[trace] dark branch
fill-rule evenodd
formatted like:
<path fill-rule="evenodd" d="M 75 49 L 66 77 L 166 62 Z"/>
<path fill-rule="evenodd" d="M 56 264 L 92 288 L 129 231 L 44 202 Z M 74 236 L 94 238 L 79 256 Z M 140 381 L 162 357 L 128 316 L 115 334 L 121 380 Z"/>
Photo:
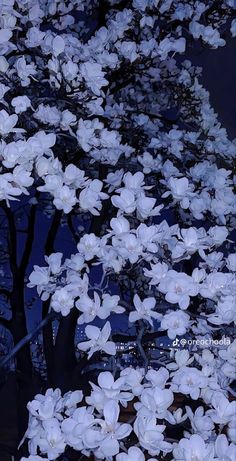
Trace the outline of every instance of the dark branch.
<path fill-rule="evenodd" d="M 1 205 L 4 211 L 7 218 L 8 224 L 9 233 L 8 236 L 8 242 L 10 261 L 10 267 L 13 275 L 15 275 L 17 271 L 18 267 L 17 266 L 17 232 L 14 219 L 13 213 L 9 207 L 4 203 Z"/>
<path fill-rule="evenodd" d="M 57 317 L 59 315 L 54 312 L 51 312 L 46 318 L 42 320 L 39 324 L 33 331 L 29 333 L 17 343 L 10 353 L 0 360 L 0 369 L 4 367 L 8 362 L 8 361 L 16 355 L 24 346 L 34 339 L 34 338 L 39 332 L 42 328 Z"/>
<path fill-rule="evenodd" d="M 29 261 L 32 249 L 33 241 L 34 241 L 35 225 L 36 209 L 36 205 L 32 205 L 30 211 L 28 222 L 27 237 L 24 251 L 21 262 L 19 268 L 22 276 L 24 275 Z"/>
<path fill-rule="evenodd" d="M 45 252 L 47 256 L 54 252 L 54 245 L 56 234 L 60 225 L 61 218 L 62 214 L 62 211 L 58 210 L 56 210 L 54 214 L 51 226 L 48 233 L 47 239 L 45 245 Z"/>
<path fill-rule="evenodd" d="M 80 238 L 74 227 L 73 222 L 72 214 L 70 214 L 72 213 L 68 214 L 67 220 L 68 226 L 74 239 L 76 243 L 78 243 Z"/>

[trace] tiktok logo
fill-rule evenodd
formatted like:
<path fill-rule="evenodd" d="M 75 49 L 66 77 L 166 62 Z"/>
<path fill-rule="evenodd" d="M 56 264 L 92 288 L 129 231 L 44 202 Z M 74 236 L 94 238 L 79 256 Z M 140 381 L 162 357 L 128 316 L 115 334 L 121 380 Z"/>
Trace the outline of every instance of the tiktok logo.
<path fill-rule="evenodd" d="M 177 337 L 173 342 L 172 345 L 174 346 L 178 346 L 179 340 Z"/>

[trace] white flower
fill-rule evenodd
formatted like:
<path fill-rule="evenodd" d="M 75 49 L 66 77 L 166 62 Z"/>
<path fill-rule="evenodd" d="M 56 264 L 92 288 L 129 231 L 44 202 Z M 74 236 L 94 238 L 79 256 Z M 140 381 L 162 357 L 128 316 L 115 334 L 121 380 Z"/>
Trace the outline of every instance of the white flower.
<path fill-rule="evenodd" d="M 180 203 L 181 207 L 185 209 L 189 207 L 189 197 L 193 196 L 192 192 L 193 188 L 189 183 L 188 179 L 184 177 L 179 179 L 177 178 L 171 177 L 168 182 L 168 187 L 170 188 L 171 192 L 167 192 L 162 195 L 162 197 L 166 197 L 170 194 L 172 195 L 175 200 L 180 201 Z"/>
<path fill-rule="evenodd" d="M 190 324 L 190 316 L 185 313 L 181 311 L 174 311 L 164 315 L 161 321 L 161 328 L 165 330 L 167 330 L 167 334 L 170 339 L 175 339 L 176 336 L 180 336 L 185 334 Z"/>
<path fill-rule="evenodd" d="M 78 252 L 77 254 L 71 255 L 70 259 L 66 259 L 65 261 L 65 265 L 69 268 L 77 272 L 80 272 L 84 266 L 84 259 Z"/>
<path fill-rule="evenodd" d="M 196 229 L 192 227 L 188 229 L 181 229 L 179 234 L 179 238 L 183 241 L 182 242 L 178 242 L 176 246 L 173 250 L 172 253 L 172 257 L 175 258 L 181 257 L 186 251 L 190 255 L 195 253 L 198 249 L 205 246 L 204 243 L 204 238 L 201 238 L 201 236 L 200 232 Z"/>
<path fill-rule="evenodd" d="M 202 219 L 204 218 L 204 214 L 207 210 L 209 206 L 210 201 L 210 197 L 205 190 L 197 197 L 193 197 L 190 203 L 189 208 L 192 214 L 195 219 Z"/>
<path fill-rule="evenodd" d="M 223 359 L 228 361 L 229 363 L 230 364 L 236 366 L 236 339 L 231 343 L 226 350 L 220 350 L 219 352 L 219 356 Z"/>
<path fill-rule="evenodd" d="M 153 320 L 151 319 L 155 319 L 159 320 L 161 316 L 160 314 L 154 311 L 155 305 L 156 307 L 156 302 L 155 298 L 147 298 L 142 301 L 141 301 L 140 297 L 136 294 L 133 299 L 134 304 L 136 311 L 132 311 L 129 315 L 129 321 L 132 322 L 136 322 L 136 321 L 141 319 L 146 320 L 153 326 Z"/>
<path fill-rule="evenodd" d="M 80 240 L 80 241 L 77 246 L 78 252 L 84 257 L 85 261 L 88 261 L 92 259 L 99 253 L 100 243 L 100 239 L 97 237 L 92 233 L 88 234 L 85 234 Z"/>
<path fill-rule="evenodd" d="M 20 150 L 18 146 L 18 143 L 14 142 L 11 142 L 11 143 L 4 145 L 3 152 L 2 150 L 3 161 L 3 165 L 7 168 L 12 168 L 18 163 L 20 155 Z"/>
<path fill-rule="evenodd" d="M 192 21 L 189 26 L 189 31 L 195 39 L 198 39 L 201 35 L 204 28 L 204 26 L 195 21 Z"/>
<path fill-rule="evenodd" d="M 30 99 L 26 96 L 19 96 L 12 99 L 11 104 L 14 108 L 16 114 L 18 114 L 24 112 L 30 107 L 31 107 L 31 103 Z"/>
<path fill-rule="evenodd" d="M 61 287 L 63 288 L 57 288 L 51 299 L 51 306 L 55 312 L 60 312 L 63 316 L 67 316 L 74 305 L 74 300 L 73 296 L 69 293 L 66 287 Z"/>
<path fill-rule="evenodd" d="M 9 66 L 8 62 L 4 56 L 0 56 L 0 71 L 4 73 L 8 70 Z"/>
<path fill-rule="evenodd" d="M 207 255 L 206 254 L 201 248 L 199 251 L 199 254 L 201 257 L 205 262 L 206 263 L 200 263 L 200 267 L 207 267 L 207 266 L 213 269 L 218 270 L 216 269 L 221 269 L 224 264 L 223 259 L 222 261 L 223 255 L 223 253 L 221 252 L 213 252 Z"/>
<path fill-rule="evenodd" d="M 214 299 L 217 295 L 224 294 L 231 294 L 230 292 L 232 284 L 234 280 L 234 276 L 230 273 L 215 272 L 209 274 L 204 281 L 204 282 L 200 287 L 200 294 L 205 298 Z"/>
<path fill-rule="evenodd" d="M 102 351 L 110 355 L 116 355 L 116 350 L 115 343 L 111 341 L 108 341 L 109 337 L 111 333 L 111 326 L 109 322 L 107 322 L 101 330 L 97 327 L 88 325 L 85 329 L 85 332 L 89 340 L 78 344 L 77 346 L 80 350 L 85 351 L 89 351 L 88 356 L 89 360 L 93 354 L 98 351 Z"/>
<path fill-rule="evenodd" d="M 87 178 L 85 176 L 85 172 L 76 167 L 74 164 L 70 164 L 66 166 L 64 173 L 64 180 L 65 184 L 70 185 L 72 185 L 77 188 L 85 186 L 87 182 Z"/>
<path fill-rule="evenodd" d="M 102 204 L 101 201 L 107 199 L 108 195 L 105 193 L 101 191 L 103 184 L 101 181 L 97 180 L 93 180 L 89 185 L 85 187 L 85 189 L 80 192 L 79 199 L 79 204 L 81 209 L 85 211 L 87 211 L 87 209 L 91 213 L 96 216 L 100 214 L 99 212 L 102 208 Z"/>
<path fill-rule="evenodd" d="M 197 296 L 198 292 L 198 284 L 194 281 L 192 277 L 182 272 L 177 272 L 173 270 L 170 270 L 165 277 L 161 281 L 158 287 L 158 289 L 160 292 L 165 294 L 165 298 L 168 302 L 173 304 L 178 303 L 181 309 L 187 309 L 190 303 L 190 296 Z"/>
<path fill-rule="evenodd" d="M 158 54 L 160 55 L 161 59 L 162 60 L 166 60 L 169 52 L 173 51 L 177 52 L 182 53 L 185 51 L 186 46 L 186 42 L 185 38 L 182 37 L 176 40 L 171 40 L 167 37 L 160 41 L 160 42 L 158 46 Z"/>
<path fill-rule="evenodd" d="M 233 37 L 235 37 L 236 35 L 236 19 L 233 19 L 231 23 L 231 27 L 230 30 Z"/>
<path fill-rule="evenodd" d="M 102 440 L 99 444 L 98 450 L 96 450 L 98 458 L 100 454 L 106 457 L 116 455 L 119 451 L 119 445 L 118 440 L 124 439 L 126 437 L 130 434 L 132 430 L 132 425 L 125 423 L 121 424 L 118 421 L 120 410 L 119 406 L 117 402 L 111 400 L 111 401 L 106 402 L 103 411 L 104 420 L 102 419 L 98 420 L 98 424 L 101 426 L 101 430 Z M 85 435 L 85 444 L 91 436 L 93 437 L 92 430 L 88 429 L 87 433 Z"/>
<path fill-rule="evenodd" d="M 112 243 L 113 247 L 122 258 L 127 259 L 129 260 L 131 264 L 133 264 L 138 261 L 139 257 L 142 255 L 143 251 L 143 247 L 139 239 L 133 234 L 118 234 L 118 236 L 112 238 Z"/>
<path fill-rule="evenodd" d="M 49 295 L 47 292 L 48 286 L 50 281 L 50 277 L 49 268 L 47 267 L 40 267 L 36 265 L 35 264 L 33 272 L 31 274 L 30 273 L 28 286 L 31 288 L 37 286 L 37 291 L 40 297 L 45 290 L 45 297 L 43 293 L 42 299 L 44 300 L 48 299 Z"/>
<path fill-rule="evenodd" d="M 169 373 L 167 369 L 165 367 L 161 367 L 157 370 L 151 369 L 149 369 L 146 375 L 146 379 L 151 382 L 152 386 L 155 387 L 162 389 L 164 389 L 167 381 L 168 381 L 169 377 Z"/>
<path fill-rule="evenodd" d="M 157 230 L 155 225 L 147 226 L 146 224 L 142 223 L 137 227 L 136 234 L 143 246 L 148 252 L 152 253 L 156 253 L 158 250 L 158 246 L 157 239 L 158 241 L 157 234 Z"/>
<path fill-rule="evenodd" d="M 199 39 L 200 37 L 213 48 L 217 48 L 220 46 L 224 46 L 225 44 L 225 40 L 221 39 L 219 31 L 215 28 L 215 29 L 211 26 L 210 25 L 206 26 L 195 21 L 190 22 L 189 30 L 191 34 L 192 34 L 195 39 Z"/>
<path fill-rule="evenodd" d="M 226 424 L 235 416 L 236 412 L 236 401 L 229 402 L 229 401 L 224 395 L 222 392 L 214 392 L 211 402 L 212 405 L 214 409 L 207 410 L 207 414 L 212 418 L 213 422 L 217 423 L 218 424 Z"/>
<path fill-rule="evenodd" d="M 79 119 L 78 128 L 76 134 L 78 141 L 79 144 L 85 152 L 89 152 L 92 148 L 93 147 L 99 145 L 99 140 L 96 138 L 95 129 L 98 130 L 103 128 L 103 124 L 99 123 L 98 119 L 96 119 L 92 121 L 91 120 L 87 120 Z"/>
<path fill-rule="evenodd" d="M 225 41 L 225 40 L 220 37 L 220 34 L 218 30 L 213 28 L 212 26 L 205 26 L 207 27 L 203 27 L 202 34 L 202 38 L 204 41 L 212 46 L 212 48 L 217 48 L 220 46 L 224 46 L 226 42 Z"/>
<path fill-rule="evenodd" d="M 31 186 L 33 184 L 34 180 L 31 175 L 31 171 L 27 171 L 23 166 L 24 165 L 16 165 L 12 173 L 12 182 L 16 184 L 16 185 L 20 187 L 21 191 L 27 195 L 28 195 L 27 187 Z"/>
<path fill-rule="evenodd" d="M 128 220 L 122 216 L 117 217 L 119 218 L 112 218 L 110 222 L 110 225 L 112 230 L 114 234 L 118 234 L 129 233 L 130 229 L 130 225 Z"/>
<path fill-rule="evenodd" d="M 209 438 L 214 428 L 214 425 L 212 420 L 209 416 L 205 415 L 204 414 L 204 408 L 201 406 L 196 409 L 195 413 L 193 413 L 192 409 L 188 406 L 186 406 L 186 411 L 187 415 L 191 422 L 192 429 L 193 429 L 195 433 L 197 433 L 205 440 Z"/>
<path fill-rule="evenodd" d="M 192 273 L 192 277 L 195 282 L 198 283 L 202 282 L 205 278 L 206 277 L 206 273 L 205 269 L 203 269 L 195 268 Z"/>
<path fill-rule="evenodd" d="M 50 270 L 50 272 L 54 275 L 59 274 L 59 273 L 61 270 L 61 263 L 63 254 L 59 252 L 55 253 L 53 253 L 48 256 L 45 256 L 45 259 L 49 266 Z"/>
<path fill-rule="evenodd" d="M 4 109 L 0 111 L 0 134 L 3 136 L 5 136 L 12 132 L 19 131 L 25 131 L 23 130 L 14 128 L 17 123 L 18 119 L 18 117 L 16 114 L 10 115 L 9 115 Z"/>
<path fill-rule="evenodd" d="M 143 172 L 146 174 L 150 173 L 152 171 L 158 171 L 161 169 L 162 165 L 162 158 L 159 154 L 157 157 L 153 158 L 153 156 L 148 152 L 144 152 L 142 156 L 138 156 L 138 160 L 140 164 L 141 163 L 143 167 Z"/>
<path fill-rule="evenodd" d="M 231 271 L 235 272 L 236 270 L 236 253 L 233 253 L 231 254 L 227 257 L 226 262 L 227 268 Z"/>
<path fill-rule="evenodd" d="M 139 216 L 140 214 L 141 219 L 146 219 L 151 216 L 156 216 L 160 215 L 160 211 L 164 206 L 165 205 L 160 205 L 155 207 L 156 199 L 154 198 L 146 197 L 143 193 L 136 201 L 137 212 Z"/>
<path fill-rule="evenodd" d="M 151 264 L 151 270 L 144 269 L 144 274 L 146 277 L 150 277 L 152 279 L 149 283 L 151 284 L 149 285 L 157 285 L 165 277 L 168 272 L 168 267 L 166 263 L 159 263 L 155 264 Z"/>
<path fill-rule="evenodd" d="M 114 173 L 112 172 L 107 175 L 105 182 L 109 185 L 109 190 L 108 188 L 109 193 L 114 191 L 116 188 L 120 186 L 123 176 L 124 172 L 123 168 L 119 170 L 116 170 Z"/>
<path fill-rule="evenodd" d="M 138 438 L 140 443 L 141 447 L 147 450 L 149 454 L 153 456 L 159 455 L 160 450 L 166 451 L 171 451 L 171 444 L 164 442 L 164 437 L 163 432 L 165 429 L 165 425 L 156 425 L 156 417 L 154 416 L 147 418 L 141 415 L 136 418 L 134 425 L 134 431 Z"/>
<path fill-rule="evenodd" d="M 17 73 L 21 81 L 21 85 L 24 87 L 29 85 L 30 83 L 30 77 L 34 76 L 37 72 L 35 66 L 35 64 L 31 63 L 32 64 L 27 64 L 24 56 L 23 56 L 16 60 L 15 66 Z"/>
<path fill-rule="evenodd" d="M 57 126 L 60 124 L 61 116 L 61 112 L 54 106 L 52 107 L 48 105 L 40 104 L 34 114 L 34 117 L 38 120 L 45 124 L 54 125 L 52 126 Z"/>
<path fill-rule="evenodd" d="M 120 314 L 124 312 L 125 312 L 125 308 L 119 306 L 119 302 L 120 298 L 117 294 L 112 296 L 105 292 L 102 296 L 102 303 L 99 309 L 98 308 L 98 312 L 97 316 L 102 319 L 106 319 L 112 313 Z"/>
<path fill-rule="evenodd" d="M 62 210 L 65 214 L 70 213 L 70 212 L 77 201 L 75 190 L 65 185 L 64 185 L 56 191 L 55 197 L 53 201 L 53 202 L 57 209 Z"/>
<path fill-rule="evenodd" d="M 166 420 L 172 424 L 179 424 L 186 420 L 187 418 L 187 413 L 183 414 L 183 409 L 181 408 L 176 409 L 178 410 L 173 411 L 173 413 L 170 413 L 170 411 Z"/>
<path fill-rule="evenodd" d="M 53 39 L 52 43 L 53 55 L 57 57 L 58 56 L 64 51 L 65 47 L 65 43 L 62 37 L 58 35 Z"/>
<path fill-rule="evenodd" d="M 124 368 L 126 369 L 121 370 L 120 376 L 125 378 L 124 389 L 127 388 L 127 390 L 131 390 L 133 395 L 137 396 L 141 394 L 143 389 L 143 385 L 141 384 L 143 380 L 144 376 L 144 369 Z"/>
<path fill-rule="evenodd" d="M 1 83 L 0 84 L 0 100 L 4 98 L 5 95 L 10 89 L 11 88 Z"/>
<path fill-rule="evenodd" d="M 2 28 L 0 31 L 0 44 L 2 44 L 9 41 L 12 36 L 12 34 L 13 34 L 11 30 Z"/>
<path fill-rule="evenodd" d="M 133 4 L 134 8 L 144 12 L 148 5 L 149 1 L 150 0 L 133 0 Z M 137 461 L 142 461 L 140 460 L 139 460 Z M 122 459 L 121 461 L 123 461 Z"/>
<path fill-rule="evenodd" d="M 40 449 L 41 453 L 47 454 L 48 460 L 53 460 L 57 458 L 60 454 L 64 452 L 66 445 L 64 436 L 61 430 L 59 421 L 55 417 L 54 419 L 48 420 L 43 421 L 42 425 L 44 430 L 43 436 L 39 438 L 37 443 Z"/>
<path fill-rule="evenodd" d="M 62 421 L 61 427 L 62 431 L 65 436 L 66 443 L 70 446 L 76 450 L 81 451 L 85 448 L 83 440 L 84 440 L 84 435 L 88 429 L 94 422 L 94 417 L 92 414 L 92 407 L 87 408 L 84 406 L 82 407 L 76 408 L 71 417 L 67 418 Z"/>
<path fill-rule="evenodd" d="M 218 302 L 216 306 L 216 312 L 208 317 L 209 321 L 214 324 L 218 325 L 225 324 L 223 323 L 228 324 L 232 322 L 236 323 L 236 319 L 235 300 L 235 296 L 229 295 L 221 298 Z"/>
<path fill-rule="evenodd" d="M 195 434 L 191 435 L 189 439 L 181 439 L 177 447 L 173 451 L 174 459 L 180 461 L 214 461 L 214 444 L 206 444 L 200 435 Z"/>
<path fill-rule="evenodd" d="M 76 301 L 76 306 L 78 310 L 83 313 L 82 314 L 78 319 L 78 324 L 89 323 L 93 321 L 98 314 L 101 309 L 101 301 L 99 296 L 97 292 L 94 292 L 94 300 L 93 300 L 86 294 L 82 295 L 78 301 Z"/>
<path fill-rule="evenodd" d="M 58 192 L 63 186 L 63 180 L 61 176 L 54 174 L 49 174 L 45 177 L 44 182 L 46 183 L 42 186 L 39 186 L 37 189 L 40 191 L 45 192 L 49 192 L 54 195 L 56 195 Z"/>
<path fill-rule="evenodd" d="M 109 83 L 108 82 L 104 77 L 105 73 L 102 71 L 102 67 L 100 64 L 93 62 L 87 62 L 81 64 L 79 69 L 82 77 L 83 77 L 87 85 L 92 91 L 95 95 L 99 96 L 101 92 L 101 87 L 105 86 Z"/>
<path fill-rule="evenodd" d="M 138 194 L 144 190 L 142 189 L 150 188 L 150 186 L 145 186 L 144 178 L 144 174 L 141 172 L 137 172 L 134 174 L 130 174 L 132 173 L 128 172 L 124 174 L 123 179 L 124 184 L 126 189 L 127 189 L 131 190 L 134 194 Z"/>
<path fill-rule="evenodd" d="M 226 239 L 228 235 L 228 229 L 224 226 L 214 226 L 216 227 L 211 227 L 208 232 L 210 237 L 211 237 L 215 245 L 221 245 Z"/>
<path fill-rule="evenodd" d="M 175 374 L 172 379 L 172 388 L 175 392 L 179 392 L 185 394 L 189 394 L 193 400 L 197 400 L 200 394 L 200 390 L 206 388 L 208 383 L 208 379 L 204 376 L 202 372 L 196 368 L 183 367 L 178 370 Z"/>
<path fill-rule="evenodd" d="M 153 388 L 144 389 L 141 395 L 140 399 L 141 403 L 135 403 L 134 405 L 135 409 L 139 412 L 139 414 L 149 418 L 150 417 L 154 416 L 159 419 L 166 418 L 168 414 L 167 409 L 172 405 L 174 398 L 173 392 L 169 389 L 164 389 L 157 386 Z"/>
<path fill-rule="evenodd" d="M 69 410 L 77 409 L 77 404 L 81 402 L 83 398 L 83 392 L 79 390 L 78 390 L 71 392 L 72 391 L 68 391 L 63 397 L 63 405 L 67 410 L 67 415 Z"/>
<path fill-rule="evenodd" d="M 120 44 L 119 41 L 117 45 L 116 45 L 118 49 L 121 54 L 122 55 L 132 63 L 133 62 L 138 58 L 137 50 L 137 46 L 135 42 L 126 41 L 122 41 Z"/>
<path fill-rule="evenodd" d="M 48 420 L 52 419 L 55 415 L 58 403 L 59 403 L 61 397 L 61 393 L 59 389 L 56 389 L 54 392 L 52 389 L 48 389 L 45 395 L 37 394 L 34 399 L 34 400 L 28 403 L 27 406 L 28 409 L 31 414 L 41 420 Z"/>
<path fill-rule="evenodd" d="M 73 113 L 68 110 L 64 110 L 61 115 L 60 125 L 61 129 L 65 131 L 69 130 L 71 125 L 75 125 L 76 121 L 76 117 Z"/>
<path fill-rule="evenodd" d="M 145 461 L 145 458 L 143 452 L 137 447 L 130 447 L 128 450 L 127 454 L 125 453 L 121 453 L 116 456 L 116 461 Z"/>
<path fill-rule="evenodd" d="M 27 35 L 27 38 L 25 42 L 27 46 L 27 47 L 31 48 L 32 47 L 36 47 L 40 45 L 45 35 L 45 32 L 39 31 L 41 30 L 37 27 L 32 27 L 30 28 L 29 28 L 26 35 Z"/>
<path fill-rule="evenodd" d="M 215 451 L 217 456 L 216 461 L 234 461 L 236 458 L 236 447 L 233 443 L 229 444 L 225 435 L 226 434 L 221 434 L 220 436 L 219 434 L 215 442 Z"/>
<path fill-rule="evenodd" d="M 113 205 L 118 208 L 122 211 L 129 214 L 133 212 L 136 208 L 136 204 L 135 197 L 134 193 L 131 190 L 123 188 L 119 196 L 116 195 L 111 197 L 111 200 Z"/>
<path fill-rule="evenodd" d="M 236 442 L 236 417 L 234 416 L 230 422 L 228 424 L 227 434 L 230 440 L 235 444 Z"/>
<path fill-rule="evenodd" d="M 78 73 L 78 65 L 72 61 L 71 60 L 67 62 L 62 64 L 62 71 L 64 76 L 66 80 L 71 81 L 72 81 L 77 77 Z"/>
<path fill-rule="evenodd" d="M 13 176 L 10 172 L 5 174 L 1 175 L 0 186 L 0 200 L 6 200 L 8 205 L 9 204 L 9 200 L 18 200 L 16 197 L 20 195 L 23 191 L 18 187 L 12 185 L 13 181 Z"/>
<path fill-rule="evenodd" d="M 172 362 L 167 365 L 167 368 L 170 370 L 175 370 L 179 369 L 183 367 L 186 367 L 194 361 L 194 357 L 190 357 L 189 352 L 186 350 L 177 350 L 175 353 L 175 362 Z"/>
<path fill-rule="evenodd" d="M 92 405 L 99 411 L 103 411 L 104 405 L 107 400 L 111 400 L 120 401 L 123 406 L 127 406 L 127 402 L 133 399 L 133 394 L 127 391 L 123 392 L 125 381 L 125 376 L 120 377 L 115 381 L 112 373 L 108 372 L 101 372 L 98 377 L 98 386 L 92 383 L 91 384 L 93 390 L 90 396 L 86 398 L 86 402 L 90 405 Z"/>

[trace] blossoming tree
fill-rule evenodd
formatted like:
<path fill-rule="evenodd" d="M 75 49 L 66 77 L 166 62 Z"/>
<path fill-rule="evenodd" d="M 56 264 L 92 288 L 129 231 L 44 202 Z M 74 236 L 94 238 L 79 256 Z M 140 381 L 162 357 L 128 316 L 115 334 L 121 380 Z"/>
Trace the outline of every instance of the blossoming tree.
<path fill-rule="evenodd" d="M 43 330 L 43 352 L 47 367 L 47 381 L 52 386 L 28 403 L 29 422 L 23 443 L 28 440 L 29 456 L 21 461 L 56 460 L 69 450 L 76 458 L 115 461 L 153 461 L 162 459 L 184 461 L 236 460 L 236 403 L 233 399 L 236 358 L 236 343 L 232 336 L 235 320 L 235 282 L 236 256 L 232 248 L 233 213 L 235 209 L 232 169 L 236 151 L 236 143 L 228 138 L 209 102 L 209 95 L 199 81 L 201 70 L 185 57 L 195 45 L 217 48 L 225 45 L 224 32 L 229 27 L 232 35 L 236 36 L 236 6 L 234 0 L 211 1 L 183 0 L 65 0 L 3 0 L 0 4 L 0 95 L 1 99 L 0 122 L 1 147 L 0 204 L 7 222 L 10 269 L 13 281 L 10 292 L 2 288 L 1 295 L 8 298 L 12 309 L 11 330 L 13 335 L 18 369 L 29 370 L 31 361 L 29 343 L 34 333 L 27 333 L 24 305 L 24 281 L 37 292 L 43 303 L 42 320 L 38 328 Z M 81 377 L 86 365 L 110 356 L 111 369 L 98 374 L 89 389 L 79 389 L 62 393 L 59 388 L 66 365 L 77 370 Z M 131 334 L 121 336 L 124 343 L 135 342 L 140 366 L 122 369 L 116 357 L 117 343 L 121 338 L 112 328 L 110 319 L 115 315 L 127 318 Z M 52 217 L 45 245 L 45 264 L 27 272 L 34 234 L 35 216 L 38 209 Z M 17 253 L 15 203 L 29 209 L 27 234 L 19 263 Z M 61 224 L 68 226 L 77 249 L 70 257 L 65 257 L 63 247 L 53 248 L 56 234 Z M 78 343 L 79 358 L 71 360 L 76 323 L 85 327 L 86 340 Z M 160 353 L 151 366 L 150 344 L 153 340 Z M 52 340 L 51 322 L 56 318 L 59 324 L 55 346 Z M 168 341 L 162 346 L 156 340 L 165 335 Z M 127 407 L 132 410 L 130 420 L 125 416 Z M 4 357 L 0 364 L 4 367 L 10 357 Z"/>

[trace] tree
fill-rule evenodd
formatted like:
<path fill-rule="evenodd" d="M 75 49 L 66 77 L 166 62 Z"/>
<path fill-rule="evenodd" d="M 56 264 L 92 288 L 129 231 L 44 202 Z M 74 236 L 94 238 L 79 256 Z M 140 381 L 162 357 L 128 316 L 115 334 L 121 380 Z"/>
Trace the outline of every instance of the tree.
<path fill-rule="evenodd" d="M 11 317 L 1 319 L 12 335 L 15 347 L 1 362 L 2 369 L 14 355 L 17 369 L 24 381 L 19 388 L 19 428 L 23 432 L 22 415 L 26 419 L 26 400 L 32 400 L 28 403 L 29 423 L 25 436 L 29 441 L 29 461 L 54 460 L 71 450 L 70 455 L 120 461 L 168 460 L 190 461 L 231 459 L 235 458 L 235 412 L 234 389 L 236 341 L 233 341 L 236 255 L 233 251 L 232 233 L 234 224 L 233 166 L 236 144 L 228 138 L 209 102 L 209 94 L 200 84 L 201 69 L 192 65 L 185 55 L 195 46 L 217 48 L 225 45 L 227 27 L 236 36 L 235 4 L 233 0 L 215 1 L 144 0 L 122 1 L 18 1 L 3 2 L 0 37 L 0 90 L 2 107 L 0 111 L 1 157 L 0 193 L 3 234 L 7 247 L 1 255 L 9 281 L 0 293 L 11 310 Z M 42 393 L 29 397 L 28 391 L 40 359 L 33 366 L 31 342 L 40 331 L 39 345 L 36 349 L 44 364 L 46 383 L 36 383 Z M 26 302 L 25 284 L 38 291 L 35 306 L 41 316 L 35 331 L 27 331 Z M 39 226 L 45 252 L 45 263 L 35 264 L 34 244 L 39 245 Z M 70 231 L 71 255 L 57 238 L 64 225 Z M 85 327 L 85 341 L 79 341 L 77 354 L 74 346 L 76 325 Z M 88 377 L 98 362 L 108 371 L 101 371 L 88 389 Z M 127 335 L 117 331 L 119 315 L 127 323 Z M 124 365 L 124 353 L 133 353 L 132 368 Z M 43 223 L 46 215 L 50 218 L 49 224 Z"/>

